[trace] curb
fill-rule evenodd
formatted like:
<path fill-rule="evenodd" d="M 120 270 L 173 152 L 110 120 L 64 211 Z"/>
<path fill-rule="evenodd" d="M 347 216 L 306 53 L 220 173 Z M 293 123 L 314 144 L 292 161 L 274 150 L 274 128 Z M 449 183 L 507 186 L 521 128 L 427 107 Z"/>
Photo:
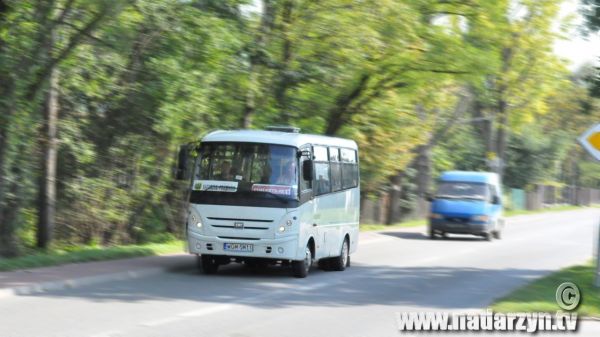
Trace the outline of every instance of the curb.
<path fill-rule="evenodd" d="M 157 267 L 155 268 L 147 268 L 134 271 L 128 271 L 116 273 L 91 276 L 73 279 L 69 279 L 57 281 L 38 283 L 10 288 L 0 289 L 0 299 L 15 297 L 26 295 L 32 295 L 41 293 L 47 291 L 69 289 L 111 281 L 118 281 L 139 278 L 163 273 L 173 268 L 161 267 Z"/>

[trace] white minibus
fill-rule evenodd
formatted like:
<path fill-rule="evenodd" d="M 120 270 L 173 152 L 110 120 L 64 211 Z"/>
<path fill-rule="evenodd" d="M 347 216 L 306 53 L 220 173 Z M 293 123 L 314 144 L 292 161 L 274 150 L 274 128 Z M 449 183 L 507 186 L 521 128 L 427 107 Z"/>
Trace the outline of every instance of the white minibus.
<path fill-rule="evenodd" d="M 358 148 L 353 140 L 300 133 L 298 128 L 284 127 L 271 127 L 264 130 L 213 131 L 199 142 L 181 148 L 177 176 L 182 179 L 190 178 L 191 184 L 186 232 L 190 253 L 197 255 L 199 268 L 208 274 L 215 273 L 220 266 L 232 262 L 241 262 L 252 266 L 272 264 L 291 265 L 294 277 L 306 277 L 313 263 L 318 260 L 319 267 L 326 270 L 343 270 L 350 265 L 350 254 L 356 251 L 358 243 L 360 194 Z"/>

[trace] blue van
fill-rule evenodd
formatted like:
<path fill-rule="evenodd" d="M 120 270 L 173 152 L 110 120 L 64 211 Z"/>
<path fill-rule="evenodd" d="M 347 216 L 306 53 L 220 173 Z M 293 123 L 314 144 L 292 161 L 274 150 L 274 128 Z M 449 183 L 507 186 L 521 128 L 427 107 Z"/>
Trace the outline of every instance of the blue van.
<path fill-rule="evenodd" d="M 471 234 L 481 236 L 488 240 L 495 238 L 500 239 L 504 225 L 501 187 L 498 175 L 494 173 L 458 171 L 443 172 L 439 180 L 436 193 L 428 198 L 431 203 L 428 232 L 431 239 L 435 239 L 439 236 L 444 236 L 448 233 L 465 234 Z"/>

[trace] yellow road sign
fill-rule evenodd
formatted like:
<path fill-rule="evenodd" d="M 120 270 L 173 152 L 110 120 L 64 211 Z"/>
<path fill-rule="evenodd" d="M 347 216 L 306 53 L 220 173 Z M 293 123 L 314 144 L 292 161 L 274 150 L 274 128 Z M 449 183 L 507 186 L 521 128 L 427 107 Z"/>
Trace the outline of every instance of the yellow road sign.
<path fill-rule="evenodd" d="M 600 160 L 600 123 L 595 125 L 582 134 L 578 139 L 581 144 L 592 156 L 598 160 Z"/>

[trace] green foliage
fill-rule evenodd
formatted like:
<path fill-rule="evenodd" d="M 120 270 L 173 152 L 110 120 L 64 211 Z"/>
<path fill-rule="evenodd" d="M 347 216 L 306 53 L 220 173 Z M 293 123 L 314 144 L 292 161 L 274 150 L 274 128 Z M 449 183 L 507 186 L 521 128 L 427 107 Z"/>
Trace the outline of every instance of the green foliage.
<path fill-rule="evenodd" d="M 128 258 L 176 253 L 181 253 L 184 249 L 184 243 L 181 241 L 164 241 L 164 242 L 142 245 L 113 246 L 104 248 L 91 246 L 68 246 L 42 253 L 35 253 L 20 257 L 6 259 L 0 258 L 0 271 L 6 271 L 44 267 L 73 263 L 77 263 Z"/>
<path fill-rule="evenodd" d="M 515 188 L 524 187 L 537 183 L 541 183 L 547 180 L 552 180 L 559 176 L 560 164 L 567 154 L 567 150 L 572 144 L 568 134 L 561 130 L 555 130 L 550 134 L 543 135 L 539 127 L 531 126 L 522 133 L 513 135 L 510 141 L 507 158 L 506 176 L 504 180 L 504 185 Z"/>
<path fill-rule="evenodd" d="M 480 123 L 470 123 L 469 118 L 486 118 L 510 131 L 508 182 L 516 187 L 544 180 L 565 180 L 581 170 L 581 181 L 596 186 L 599 180 L 584 164 L 579 168 L 567 154 L 574 146 L 569 142 L 599 111 L 597 103 L 589 97 L 579 80 L 570 81 L 564 67 L 552 53 L 551 46 L 559 36 L 551 27 L 561 1 L 522 1 L 526 16 L 512 14 L 511 1 L 469 1 L 399 0 L 261 1 L 262 13 L 250 10 L 254 1 L 86 0 L 28 1 L 5 1 L 0 9 L 0 255 L 11 255 L 31 249 L 35 241 L 45 160 L 45 103 L 52 73 L 58 76 L 59 117 L 57 127 L 55 247 L 95 243 L 102 245 L 164 241 L 181 234 L 183 189 L 171 177 L 177 146 L 198 139 L 209 130 L 248 127 L 259 128 L 272 124 L 293 124 L 309 132 L 354 138 L 360 146 L 361 187 L 367 194 L 387 190 L 389 177 L 404 173 L 403 207 L 408 209 L 415 196 L 414 162 L 416 150 L 424 146 L 432 148 L 434 174 L 447 169 L 484 170 L 488 138 Z M 466 94 L 476 103 L 461 108 Z M 505 126 L 499 121 L 502 114 L 509 116 Z M 506 111 L 499 113 L 500 102 L 506 103 Z"/>

